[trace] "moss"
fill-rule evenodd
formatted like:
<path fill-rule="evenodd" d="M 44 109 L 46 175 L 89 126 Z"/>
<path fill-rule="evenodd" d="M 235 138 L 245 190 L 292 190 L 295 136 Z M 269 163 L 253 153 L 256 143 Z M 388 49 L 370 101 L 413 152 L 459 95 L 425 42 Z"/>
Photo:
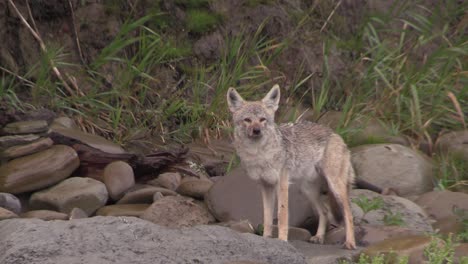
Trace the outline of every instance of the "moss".
<path fill-rule="evenodd" d="M 176 4 L 186 6 L 184 7 L 193 8 L 208 7 L 209 3 L 209 0 L 175 0 Z"/>

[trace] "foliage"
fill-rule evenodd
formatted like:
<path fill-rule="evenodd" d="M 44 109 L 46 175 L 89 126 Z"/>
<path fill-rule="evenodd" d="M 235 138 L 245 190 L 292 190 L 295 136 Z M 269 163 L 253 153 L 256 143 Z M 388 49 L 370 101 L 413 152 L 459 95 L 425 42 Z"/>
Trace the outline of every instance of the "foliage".
<path fill-rule="evenodd" d="M 363 195 L 361 195 L 358 197 L 351 200 L 362 209 L 364 214 L 363 213 L 362 220 L 365 218 L 366 214 L 372 211 L 382 209 L 384 205 L 384 200 L 380 197 L 376 197 L 372 199 L 370 199 Z"/>
<path fill-rule="evenodd" d="M 207 11 L 198 9 L 192 9 L 188 11 L 186 24 L 189 31 L 195 33 L 203 33 L 211 30 L 218 24 L 220 20 L 218 16 L 211 13 Z"/>

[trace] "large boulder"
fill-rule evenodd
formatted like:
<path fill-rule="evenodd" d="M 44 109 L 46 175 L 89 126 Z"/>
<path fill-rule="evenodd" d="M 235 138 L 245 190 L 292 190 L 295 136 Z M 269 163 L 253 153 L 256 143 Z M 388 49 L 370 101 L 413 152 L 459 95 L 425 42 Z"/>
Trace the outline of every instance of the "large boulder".
<path fill-rule="evenodd" d="M 77 153 L 73 148 L 63 145 L 55 145 L 46 150 L 30 155 L 12 160 L 0 167 L 0 191 L 16 194 L 36 190 L 50 186 L 70 176 L 73 171 L 79 166 L 79 161 Z"/>
<path fill-rule="evenodd" d="M 259 224 L 263 224 L 263 208 L 261 194 L 259 184 L 249 178 L 243 169 L 239 167 L 230 172 L 216 181 L 212 187 L 205 196 L 205 201 L 213 215 L 220 221 L 228 221 L 249 220 L 256 228 Z M 306 220 L 310 217 L 315 219 L 316 217 L 311 207 L 304 196 L 300 194 L 299 187 L 295 185 L 290 185 L 290 189 L 289 194 L 290 200 L 289 204 L 290 208 L 289 222 L 291 226 L 302 226 Z"/>
<path fill-rule="evenodd" d="M 68 214 L 76 207 L 81 209 L 90 215 L 96 211 L 96 210 L 105 205 L 108 199 L 108 193 L 105 185 L 101 182 L 90 178 L 72 177 L 50 188 L 32 194 L 30 201 L 31 208 L 38 209 L 49 209 L 56 210 Z"/>
<path fill-rule="evenodd" d="M 0 263 L 7 264 L 20 264 L 39 263 L 46 264 L 79 263 L 121 264 L 128 263 L 138 264 L 187 263 L 241 263 L 302 264 L 307 263 L 303 255 L 288 243 L 274 239 L 267 239 L 251 234 L 241 234 L 226 227 L 214 226 L 198 226 L 194 228 L 171 229 L 132 217 L 95 217 L 66 221 L 55 221 L 49 222 L 33 219 L 4 220 L 0 222 Z"/>
<path fill-rule="evenodd" d="M 172 228 L 188 227 L 197 225 L 201 225 L 211 223 L 215 221 L 214 217 L 210 213 L 204 204 L 187 197 L 179 196 L 166 196 L 168 197 L 163 197 L 155 201 L 141 216 L 141 218 L 157 224 Z"/>
<path fill-rule="evenodd" d="M 355 189 L 350 192 L 352 214 L 353 214 L 356 223 L 360 223 L 380 226 L 389 225 L 399 225 L 420 232 L 432 232 L 433 230 L 429 218 L 423 209 L 413 202 L 402 197 L 390 195 L 383 195 L 367 190 Z M 367 212 L 362 208 L 374 201 L 380 201 L 382 202 L 374 204 L 381 204 L 374 209 Z"/>
<path fill-rule="evenodd" d="M 371 145 L 363 145 L 358 147 L 352 148 L 352 160 L 357 176 L 358 177 L 382 188 L 391 188 L 397 191 L 400 195 L 405 196 L 415 195 L 433 190 L 433 165 L 429 158 L 407 147 L 396 144 L 373 144 Z"/>

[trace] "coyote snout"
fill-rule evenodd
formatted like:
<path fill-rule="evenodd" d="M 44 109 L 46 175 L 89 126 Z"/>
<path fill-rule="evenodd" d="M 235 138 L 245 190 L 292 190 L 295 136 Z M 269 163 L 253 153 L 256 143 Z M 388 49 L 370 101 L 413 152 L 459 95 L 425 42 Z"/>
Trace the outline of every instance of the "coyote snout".
<path fill-rule="evenodd" d="M 253 121 L 249 118 L 247 118 L 243 121 L 246 123 L 246 129 L 248 137 L 252 139 L 257 139 L 262 137 L 262 131 L 264 127 L 264 120 L 257 120 Z"/>
<path fill-rule="evenodd" d="M 307 122 L 277 126 L 274 121 L 274 115 L 279 106 L 280 94 L 279 86 L 275 85 L 261 101 L 246 101 L 232 88 L 228 89 L 227 98 L 234 125 L 234 143 L 242 164 L 249 176 L 260 184 L 263 203 L 264 236 L 271 236 L 276 195 L 278 195 L 278 220 L 279 238 L 286 241 L 288 237 L 288 187 L 290 182 L 298 185 L 305 198 L 309 200 L 317 212 L 319 219 L 319 224 L 316 235 L 312 238 L 311 242 L 323 243 L 328 220 L 328 206 L 324 205 L 321 197 L 321 190 L 327 188 L 331 198 L 330 204 L 337 204 L 344 219 L 346 231 L 346 240 L 344 246 L 349 249 L 355 249 L 354 227 L 349 202 L 348 190 L 354 179 L 354 173 L 350 160 L 350 153 L 341 137 L 328 128 L 315 123 Z M 336 218 L 340 218 L 335 209 Z"/>

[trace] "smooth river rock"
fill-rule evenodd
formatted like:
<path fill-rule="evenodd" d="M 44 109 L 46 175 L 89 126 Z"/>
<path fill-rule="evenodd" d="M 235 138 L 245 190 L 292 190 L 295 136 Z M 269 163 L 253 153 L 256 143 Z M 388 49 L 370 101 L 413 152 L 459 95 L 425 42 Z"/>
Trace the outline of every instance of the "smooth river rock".
<path fill-rule="evenodd" d="M 9 193 L 0 193 L 0 207 L 7 209 L 15 213 L 15 214 L 19 214 L 21 212 L 22 206 L 20 200 L 15 196 Z"/>
<path fill-rule="evenodd" d="M 30 143 L 40 138 L 40 136 L 31 134 L 27 134 L 29 135 L 17 135 L 1 136 L 0 139 L 0 148 L 6 148 L 14 146 L 19 145 Z"/>
<path fill-rule="evenodd" d="M 89 215 L 93 214 L 96 210 L 105 205 L 108 199 L 108 193 L 106 187 L 103 183 L 93 179 L 78 177 L 72 177 L 52 187 L 35 193 L 30 197 L 30 207 L 36 209 L 49 209 L 56 210 L 68 214 L 76 207 L 81 209 Z"/>
<path fill-rule="evenodd" d="M 0 157 L 6 159 L 12 159 L 27 155 L 36 153 L 44 150 L 49 148 L 53 145 L 53 141 L 49 138 L 42 138 L 38 140 L 24 145 L 13 146 L 6 149 L 2 152 L 0 153 Z"/>
<path fill-rule="evenodd" d="M 107 153 L 116 154 L 120 154 L 125 153 L 124 149 L 118 145 L 100 136 L 83 132 L 79 130 L 75 129 L 67 128 L 60 125 L 52 125 L 50 129 L 51 129 L 52 133 L 56 133 L 64 137 L 73 139 L 100 150 Z"/>
<path fill-rule="evenodd" d="M 109 195 L 114 201 L 120 199 L 128 189 L 135 185 L 135 179 L 133 170 L 131 166 L 127 163 L 123 161 L 115 161 L 107 165 L 104 170 L 103 177 L 104 184 L 106 185 Z"/>
<path fill-rule="evenodd" d="M 55 145 L 46 150 L 30 155 L 12 160 L 0 167 L 0 191 L 15 194 L 32 191 L 44 188 L 54 184 L 70 176 L 73 171 L 78 167 L 80 163 L 77 154 L 73 148 L 63 145 Z"/>
<path fill-rule="evenodd" d="M 357 147 L 351 149 L 352 153 L 352 161 L 357 177 L 367 181 L 382 188 L 391 188 L 397 191 L 399 195 L 406 196 L 421 194 L 433 190 L 433 165 L 430 159 L 422 154 L 402 145 L 394 144 L 373 144 L 371 145 L 365 145 Z"/>
<path fill-rule="evenodd" d="M 37 120 L 33 121 L 22 121 L 10 123 L 6 125 L 3 129 L 3 132 L 9 134 L 24 134 L 39 133 L 46 132 L 48 129 L 48 125 L 46 121 L 44 120 Z"/>

